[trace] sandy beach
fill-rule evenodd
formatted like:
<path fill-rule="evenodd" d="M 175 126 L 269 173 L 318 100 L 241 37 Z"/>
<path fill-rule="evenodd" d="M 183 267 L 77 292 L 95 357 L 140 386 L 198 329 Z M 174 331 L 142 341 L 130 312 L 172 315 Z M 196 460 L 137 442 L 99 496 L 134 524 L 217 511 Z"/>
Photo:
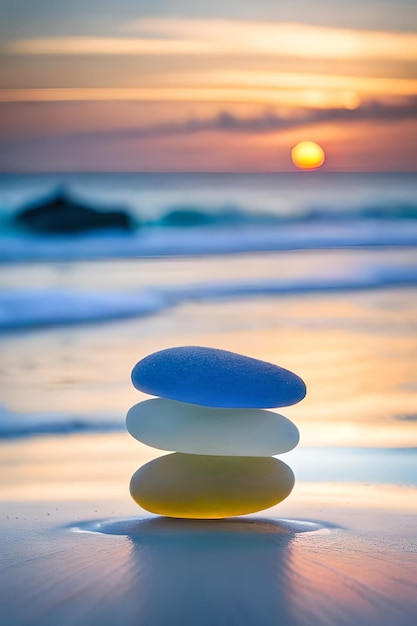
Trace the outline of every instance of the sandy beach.
<path fill-rule="evenodd" d="M 415 356 L 415 300 L 412 289 L 247 299 L 191 303 L 148 317 L 108 324 L 50 328 L 2 335 L 2 350 L 9 367 L 2 369 L 2 393 L 6 405 L 13 409 L 14 420 L 33 425 L 32 436 L 5 438 L 0 444 L 1 536 L 5 556 L 1 573 L 2 621 L 6 626 L 116 624 L 162 626 L 169 624 L 260 625 L 413 625 L 417 614 L 415 532 L 417 508 L 416 422 L 413 417 Z M 145 354 L 169 345 L 212 345 L 282 363 L 304 374 L 309 390 L 305 402 L 281 410 L 299 426 L 302 446 L 281 457 L 295 470 L 295 489 L 286 501 L 262 513 L 221 521 L 183 521 L 152 516 L 134 503 L 128 492 L 129 477 L 144 463 L 164 453 L 134 441 L 124 430 L 123 421 L 127 408 L 147 396 L 132 388 L 129 378 L 131 366 Z M 170 263 L 179 281 L 182 268 L 199 275 L 210 272 L 220 261 L 214 257 L 195 264 L 184 260 Z M 154 276 L 161 276 L 159 261 L 125 261 L 123 276 L 145 275 L 141 268 L 154 268 Z M 94 432 L 102 417 L 113 420 L 112 432 Z M 91 432 L 74 432 L 80 415 L 85 415 Z M 67 434 L 53 431 L 57 424 L 72 415 Z M 238 259 L 231 259 L 226 271 L 237 272 Z M 104 268 L 91 266 L 87 281 Z"/>
<path fill-rule="evenodd" d="M 167 626 L 171 625 L 244 626 L 414 626 L 417 618 L 416 584 L 417 454 L 416 392 L 417 350 L 416 251 L 409 245 L 416 228 L 413 220 L 379 218 L 372 223 L 356 211 L 348 222 L 335 218 L 310 230 L 310 217 L 252 234 L 252 227 L 202 229 L 194 240 L 193 231 L 158 230 L 130 237 L 124 258 L 123 240 L 97 236 L 64 239 L 5 236 L 3 252 L 11 256 L 0 267 L 0 531 L 3 560 L 0 577 L 1 624 L 7 626 Z M 300 446 L 279 456 L 295 473 L 295 487 L 287 499 L 266 511 L 221 521 L 189 521 L 157 517 L 140 508 L 129 495 L 129 480 L 141 465 L 166 453 L 140 443 L 128 435 L 124 421 L 129 407 L 149 397 L 131 386 L 130 374 L 135 363 L 150 353 L 169 347 L 194 345 L 220 348 L 274 363 L 299 374 L 307 384 L 307 397 L 296 405 L 276 409 L 300 429 Z M 165 256 L 167 249 L 178 250 L 184 242 L 194 246 L 205 240 L 208 249 L 224 247 L 223 253 Z M 128 256 L 151 240 L 159 255 L 150 258 Z M 245 191 L 232 178 L 223 191 L 242 199 Z M 355 199 L 356 184 L 362 184 L 363 197 L 369 187 L 357 177 L 344 183 Z M 282 248 L 253 252 L 252 246 L 272 244 Z M 336 180 L 330 188 L 337 206 L 339 190 Z M 269 189 L 279 198 L 279 178 Z M 123 190 L 123 180 L 111 182 Z M 226 253 L 233 244 L 236 254 Z"/>
<path fill-rule="evenodd" d="M 329 482 L 333 469 L 314 482 L 297 481 L 293 494 L 286 501 L 261 514 L 219 521 L 174 520 L 151 515 L 137 506 L 129 497 L 126 477 L 143 462 L 155 456 L 154 451 L 129 440 L 127 433 L 35 439 L 2 446 L 2 479 L 1 530 L 4 555 L 1 579 L 2 623 L 7 625 L 42 624 L 186 624 L 287 624 L 291 626 L 309 624 L 414 624 L 417 608 L 414 589 L 417 578 L 415 527 L 417 506 L 415 486 Z M 6 454 L 15 460 L 5 479 Z"/>

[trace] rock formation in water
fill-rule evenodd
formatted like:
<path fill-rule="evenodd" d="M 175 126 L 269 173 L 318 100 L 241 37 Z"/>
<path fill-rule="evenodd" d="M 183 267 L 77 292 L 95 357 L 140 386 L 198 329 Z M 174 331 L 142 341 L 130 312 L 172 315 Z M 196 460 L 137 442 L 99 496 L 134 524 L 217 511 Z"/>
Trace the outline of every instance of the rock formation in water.
<path fill-rule="evenodd" d="M 16 216 L 15 221 L 20 226 L 39 234 L 76 234 L 98 229 L 121 229 L 125 231 L 132 231 L 134 226 L 130 215 L 125 210 L 98 210 L 72 200 L 66 193 L 59 191 L 52 198 L 25 208 Z"/>

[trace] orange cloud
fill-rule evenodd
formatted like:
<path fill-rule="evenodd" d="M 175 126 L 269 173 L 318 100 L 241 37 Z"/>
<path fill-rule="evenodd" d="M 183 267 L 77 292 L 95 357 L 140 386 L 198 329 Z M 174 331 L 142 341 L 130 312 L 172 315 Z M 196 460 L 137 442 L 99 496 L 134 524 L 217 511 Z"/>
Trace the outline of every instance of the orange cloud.
<path fill-rule="evenodd" d="M 198 20 L 167 18 L 148 18 L 126 25 L 126 30 L 138 32 L 138 38 L 63 37 L 41 38 L 12 41 L 3 48 L 10 54 L 96 54 L 103 55 L 126 54 L 205 54 L 218 55 L 231 54 L 276 55 L 316 58 L 417 60 L 417 35 L 413 33 L 381 32 L 344 29 L 291 23 L 212 19 Z"/>

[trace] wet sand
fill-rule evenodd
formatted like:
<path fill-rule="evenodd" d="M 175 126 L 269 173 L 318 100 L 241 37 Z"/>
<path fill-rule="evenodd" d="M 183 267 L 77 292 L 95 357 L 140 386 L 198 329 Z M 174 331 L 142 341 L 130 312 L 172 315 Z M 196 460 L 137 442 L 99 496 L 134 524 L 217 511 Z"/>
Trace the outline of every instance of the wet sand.
<path fill-rule="evenodd" d="M 315 482 L 297 481 L 293 492 L 286 501 L 260 514 L 220 521 L 173 520 L 150 515 L 133 502 L 128 493 L 129 476 L 141 463 L 156 456 L 156 451 L 131 441 L 126 433 L 43 438 L 10 442 L 7 449 L 15 464 L 5 457 L 5 443 L 1 452 L 9 471 L 2 476 L 0 516 L 4 559 L 0 587 L 3 625 L 10 626 L 37 624 L 89 625 L 94 624 L 156 625 L 179 624 L 266 626 L 280 624 L 299 626 L 314 624 L 414 625 L 417 614 L 417 560 L 415 540 L 416 487 L 327 481 L 332 477 L 332 467 Z"/>
<path fill-rule="evenodd" d="M 34 436 L 0 441 L 0 543 L 4 554 L 0 577 L 1 624 L 5 626 L 114 626 L 208 625 L 213 626 L 414 626 L 417 620 L 417 558 L 415 536 L 417 514 L 416 463 L 416 298 L 411 289 L 385 289 L 378 291 L 201 302 L 185 304 L 150 317 L 100 325 L 48 328 L 2 335 L 0 383 L 3 404 L 24 424 L 25 413 L 89 418 L 91 424 L 107 415 L 119 422 L 121 430 L 127 408 L 146 397 L 132 388 L 129 375 L 135 362 L 150 352 L 174 345 L 206 345 L 235 351 L 280 364 L 300 374 L 307 382 L 308 394 L 304 402 L 281 411 L 300 429 L 301 445 L 284 460 L 295 470 L 296 486 L 287 500 L 264 513 L 224 522 L 187 522 L 155 519 L 137 506 L 128 493 L 129 478 L 142 464 L 163 453 L 140 445 L 125 432 Z M 104 267 L 46 268 L 54 280 L 93 288 L 99 279 L 115 285 L 120 275 L 134 283 L 155 284 L 155 263 L 126 263 Z M 232 274 L 258 270 L 247 257 L 234 260 L 231 268 L 224 259 L 181 262 L 175 266 L 178 283 L 212 275 L 214 262 Z M 274 270 L 287 274 L 292 255 L 274 257 Z M 316 257 L 328 267 L 345 252 Z M 25 269 L 15 268 L 11 280 L 26 279 Z M 264 275 L 271 258 L 263 258 L 259 274 Z"/>

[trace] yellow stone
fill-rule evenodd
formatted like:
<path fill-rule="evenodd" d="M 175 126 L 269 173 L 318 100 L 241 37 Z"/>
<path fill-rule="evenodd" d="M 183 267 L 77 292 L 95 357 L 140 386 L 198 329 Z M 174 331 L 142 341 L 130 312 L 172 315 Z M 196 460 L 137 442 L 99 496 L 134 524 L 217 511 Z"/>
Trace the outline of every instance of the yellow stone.
<path fill-rule="evenodd" d="M 133 498 L 141 507 L 153 513 L 175 518 L 216 519 L 253 513 L 270 507 L 284 500 L 290 493 L 294 484 L 294 475 L 290 468 L 283 462 L 271 457 L 241 457 L 215 456 L 174 453 L 156 459 L 139 468 L 131 478 L 130 491 Z"/>

